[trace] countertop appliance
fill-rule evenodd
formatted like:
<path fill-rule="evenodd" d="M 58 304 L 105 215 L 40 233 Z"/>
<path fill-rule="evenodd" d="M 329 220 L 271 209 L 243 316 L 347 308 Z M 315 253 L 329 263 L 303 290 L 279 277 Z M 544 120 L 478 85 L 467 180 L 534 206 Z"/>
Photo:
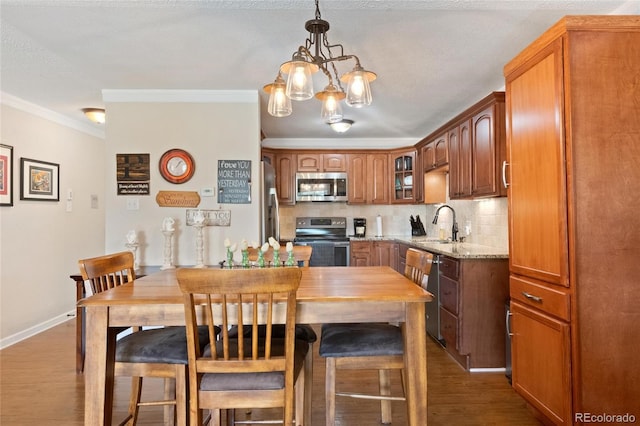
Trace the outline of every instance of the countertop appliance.
<path fill-rule="evenodd" d="M 347 174 L 343 172 L 336 172 L 332 173 L 296 173 L 296 195 L 296 202 L 307 201 L 325 202 L 348 201 L 347 194 Z"/>
<path fill-rule="evenodd" d="M 279 241 L 280 237 L 279 221 L 279 211 L 278 198 L 276 190 L 275 173 L 274 167 L 263 161 L 260 164 L 260 229 L 260 236 L 259 241 L 266 241 L 270 236 Z"/>
<path fill-rule="evenodd" d="M 354 225 L 354 233 L 355 237 L 360 238 L 364 238 L 366 233 L 366 218 L 355 218 L 353 219 Z"/>
<path fill-rule="evenodd" d="M 312 255 L 310 261 L 310 266 L 349 266 L 349 252 L 350 242 L 346 231 L 347 225 L 347 221 L 345 217 L 298 217 L 296 220 L 296 231 L 294 243 L 300 245 L 307 245 L 313 248 Z"/>

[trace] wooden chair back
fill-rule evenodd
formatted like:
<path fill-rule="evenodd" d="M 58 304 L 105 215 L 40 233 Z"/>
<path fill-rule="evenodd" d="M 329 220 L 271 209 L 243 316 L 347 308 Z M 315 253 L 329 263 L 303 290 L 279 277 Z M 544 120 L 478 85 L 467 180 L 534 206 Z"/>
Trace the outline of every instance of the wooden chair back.
<path fill-rule="evenodd" d="M 300 268 L 211 269 L 179 268 L 176 273 L 179 286 L 184 296 L 185 315 L 189 361 L 189 387 L 191 395 L 190 414 L 199 419 L 203 408 L 219 409 L 240 407 L 247 403 L 249 407 L 284 407 L 284 419 L 293 419 L 295 318 L 296 314 L 296 294 L 301 278 Z M 284 375 L 283 389 L 265 390 L 252 394 L 250 390 L 200 391 L 200 384 L 204 373 L 260 373 L 281 371 Z M 284 352 L 280 338 L 279 350 L 271 335 L 275 317 L 284 315 L 285 321 L 285 330 Z M 216 343 L 207 351 L 198 345 L 197 325 L 208 325 L 211 341 Z M 231 326 L 237 324 L 238 338 L 230 338 L 228 331 Z M 222 331 L 216 340 L 215 325 L 221 325 Z M 243 332 L 245 326 L 249 326 L 253 332 L 245 336 Z M 257 333 L 260 325 L 266 326 L 266 334 Z"/>
<path fill-rule="evenodd" d="M 425 276 L 428 277 L 431 270 L 433 259 L 433 254 L 419 250 L 409 248 L 406 253 L 406 261 L 404 275 L 418 285 L 426 289 L 426 283 L 423 282 Z"/>
<path fill-rule="evenodd" d="M 297 245 L 293 245 L 293 256 L 296 262 L 304 267 L 308 267 L 312 252 L 312 246 Z M 258 250 L 252 247 L 248 247 L 249 261 L 256 261 L 258 257 Z M 285 262 L 289 256 L 285 246 L 281 246 L 279 252 L 280 261 Z M 273 248 L 269 247 L 268 251 L 264 253 L 264 258 L 266 262 L 273 262 Z"/>
<path fill-rule="evenodd" d="M 130 251 L 125 251 L 97 257 L 79 260 L 78 263 L 83 280 L 88 281 L 94 294 L 102 292 L 130 281 L 135 280 L 134 261 L 133 255 Z"/>

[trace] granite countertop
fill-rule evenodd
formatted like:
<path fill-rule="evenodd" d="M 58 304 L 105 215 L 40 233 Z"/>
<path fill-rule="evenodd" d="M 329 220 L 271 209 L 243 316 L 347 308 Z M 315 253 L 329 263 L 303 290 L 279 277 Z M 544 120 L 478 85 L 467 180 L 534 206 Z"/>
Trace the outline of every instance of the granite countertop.
<path fill-rule="evenodd" d="M 351 241 L 393 241 L 407 244 L 416 248 L 431 252 L 431 253 L 445 255 L 453 258 L 462 259 L 508 259 L 508 250 L 482 245 L 464 242 L 454 242 L 441 243 L 437 238 L 423 236 L 419 237 L 414 237 L 413 236 L 393 236 L 371 237 L 360 238 L 350 237 Z"/>

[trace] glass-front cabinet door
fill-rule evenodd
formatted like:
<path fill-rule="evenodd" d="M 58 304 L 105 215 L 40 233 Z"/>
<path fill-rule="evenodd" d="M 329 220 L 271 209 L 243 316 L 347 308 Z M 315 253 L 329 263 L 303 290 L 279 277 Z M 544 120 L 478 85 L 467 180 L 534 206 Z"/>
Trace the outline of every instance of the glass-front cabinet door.
<path fill-rule="evenodd" d="M 411 203 L 415 201 L 414 194 L 415 194 L 414 187 L 415 151 L 410 151 L 408 152 L 397 153 L 391 155 L 393 171 L 393 197 L 392 201 L 395 203 Z"/>

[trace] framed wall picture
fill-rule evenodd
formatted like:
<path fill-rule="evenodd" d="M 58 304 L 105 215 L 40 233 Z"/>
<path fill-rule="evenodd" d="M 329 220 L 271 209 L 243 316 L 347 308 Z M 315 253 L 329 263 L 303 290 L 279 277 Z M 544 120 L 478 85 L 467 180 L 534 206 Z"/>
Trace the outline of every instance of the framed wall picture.
<path fill-rule="evenodd" d="M 0 144 L 0 206 L 13 206 L 13 147 L 8 145 Z"/>
<path fill-rule="evenodd" d="M 20 200 L 59 201 L 59 164 L 52 163 L 25 158 L 21 158 L 20 166 L 21 182 Z"/>

